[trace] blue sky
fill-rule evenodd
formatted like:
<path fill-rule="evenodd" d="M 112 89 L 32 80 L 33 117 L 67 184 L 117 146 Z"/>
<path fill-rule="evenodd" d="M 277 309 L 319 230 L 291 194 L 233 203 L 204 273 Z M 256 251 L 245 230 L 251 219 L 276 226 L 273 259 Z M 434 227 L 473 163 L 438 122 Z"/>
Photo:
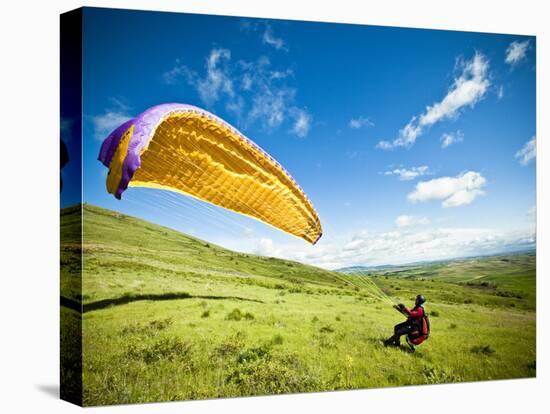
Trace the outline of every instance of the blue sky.
<path fill-rule="evenodd" d="M 518 249 L 534 246 L 536 190 L 535 37 L 349 25 L 99 9 L 86 9 L 84 24 L 84 95 L 83 114 L 84 152 L 84 201 L 147 219 L 238 250 L 291 258 L 330 268 L 359 264 L 368 265 L 410 262 Z M 314 247 L 261 223 L 182 196 L 149 189 L 129 188 L 119 202 L 104 190 L 107 170 L 96 159 L 102 140 L 114 127 L 154 105 L 167 102 L 189 103 L 209 110 L 231 123 L 275 157 L 298 181 L 317 209 L 325 231 L 322 240 Z"/>

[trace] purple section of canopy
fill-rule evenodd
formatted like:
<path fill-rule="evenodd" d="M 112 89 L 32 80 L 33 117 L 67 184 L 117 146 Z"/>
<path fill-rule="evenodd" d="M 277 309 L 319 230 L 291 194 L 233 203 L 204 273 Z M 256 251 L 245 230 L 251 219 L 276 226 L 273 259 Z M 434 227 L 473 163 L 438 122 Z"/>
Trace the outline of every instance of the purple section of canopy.
<path fill-rule="evenodd" d="M 152 137 L 152 134 L 162 119 L 172 112 L 184 112 L 186 111 L 199 113 L 225 126 L 234 132 L 257 149 L 263 154 L 279 166 L 298 187 L 298 185 L 283 167 L 265 151 L 235 128 L 220 118 L 203 109 L 191 105 L 175 103 L 168 103 L 155 106 L 148 109 L 133 119 L 126 122 L 113 131 L 104 141 L 100 150 L 99 159 L 105 166 L 109 167 L 113 156 L 120 141 L 121 137 L 131 125 L 134 125 L 133 133 L 128 146 L 128 151 L 122 167 L 122 177 L 117 190 L 114 195 L 119 200 L 122 194 L 127 188 L 136 170 L 140 167 L 141 163 L 140 155 L 143 149 Z"/>
<path fill-rule="evenodd" d="M 109 167 L 113 156 L 119 143 L 122 136 L 128 129 L 133 124 L 134 120 L 130 119 L 118 127 L 103 141 L 98 159 L 107 167 Z"/>
<path fill-rule="evenodd" d="M 109 167 L 113 156 L 120 142 L 121 137 L 128 129 L 133 124 L 134 128 L 128 147 L 128 151 L 122 167 L 122 177 L 117 190 L 114 195 L 119 200 L 122 194 L 127 188 L 135 172 L 139 167 L 141 163 L 140 155 L 143 149 L 147 144 L 152 136 L 153 131 L 162 119 L 171 112 L 180 111 L 191 111 L 203 114 L 234 130 L 234 128 L 220 118 L 202 109 L 190 105 L 175 103 L 168 103 L 155 106 L 150 108 L 139 115 L 137 117 L 126 122 L 117 128 L 105 139 L 100 150 L 99 159 L 105 166 Z"/>

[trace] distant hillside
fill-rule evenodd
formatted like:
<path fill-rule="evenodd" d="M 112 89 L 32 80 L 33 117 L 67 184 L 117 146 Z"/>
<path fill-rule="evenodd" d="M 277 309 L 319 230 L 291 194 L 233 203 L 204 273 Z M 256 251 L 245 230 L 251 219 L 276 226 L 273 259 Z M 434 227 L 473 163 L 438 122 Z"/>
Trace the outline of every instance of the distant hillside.
<path fill-rule="evenodd" d="M 401 266 L 395 265 L 380 265 L 378 266 L 353 266 L 336 269 L 335 271 L 348 274 L 361 273 L 377 272 L 393 270 L 403 268 L 409 268 L 413 265 L 405 265 Z"/>
<path fill-rule="evenodd" d="M 507 295 L 529 299 L 534 307 L 536 282 L 536 254 L 533 250 L 500 255 L 471 257 L 398 266 L 363 267 L 359 266 L 345 268 L 338 271 L 348 274 L 403 279 L 414 281 L 420 280 L 446 282 L 493 290 L 500 295 Z"/>
<path fill-rule="evenodd" d="M 83 205 L 83 233 L 84 269 L 90 273 L 103 274 L 107 271 L 113 273 L 136 274 L 145 273 L 156 276 L 184 274 L 217 276 L 258 277 L 266 277 L 293 284 L 306 283 L 333 286 L 342 284 L 337 273 L 292 261 L 235 252 L 171 229 L 113 211 L 90 205 Z M 63 209 L 61 216 L 62 232 L 73 234 L 80 221 L 78 217 L 78 208 Z M 71 243 L 62 247 L 62 258 L 64 250 L 71 251 Z"/>
<path fill-rule="evenodd" d="M 457 258 L 416 262 L 398 265 L 388 265 L 366 266 L 358 265 L 341 268 L 334 270 L 337 272 L 349 274 L 366 273 L 378 274 L 383 273 L 395 273 L 401 271 L 425 268 L 428 266 L 443 265 L 449 265 L 458 264 L 466 262 L 478 261 L 490 263 L 492 259 L 512 258 L 518 256 L 536 257 L 536 250 L 524 250 L 522 251 L 518 251 L 480 256 L 470 256 Z"/>

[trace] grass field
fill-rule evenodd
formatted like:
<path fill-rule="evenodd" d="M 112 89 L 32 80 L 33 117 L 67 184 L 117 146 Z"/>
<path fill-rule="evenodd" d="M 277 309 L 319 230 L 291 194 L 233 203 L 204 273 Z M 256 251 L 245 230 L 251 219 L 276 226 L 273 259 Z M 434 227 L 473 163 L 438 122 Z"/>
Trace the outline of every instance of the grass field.
<path fill-rule="evenodd" d="M 64 325 L 83 319 L 82 360 L 84 405 L 94 405 L 255 395 L 531 377 L 536 375 L 535 322 L 535 256 L 531 253 L 461 260 L 389 269 L 347 276 L 294 262 L 233 252 L 163 227 L 86 204 L 84 208 L 82 295 L 80 291 L 79 261 L 75 244 L 65 237 L 62 249 L 62 310 Z M 417 292 L 428 298 L 426 308 L 431 316 L 432 335 L 414 354 L 403 349 L 384 348 L 381 342 L 403 318 L 385 302 L 374 297 L 369 290 L 358 288 L 361 277 L 368 277 L 396 301 L 411 305 Z M 77 209 L 62 211 L 62 232 L 72 233 L 79 225 Z M 70 343 L 70 336 L 61 340 Z"/>

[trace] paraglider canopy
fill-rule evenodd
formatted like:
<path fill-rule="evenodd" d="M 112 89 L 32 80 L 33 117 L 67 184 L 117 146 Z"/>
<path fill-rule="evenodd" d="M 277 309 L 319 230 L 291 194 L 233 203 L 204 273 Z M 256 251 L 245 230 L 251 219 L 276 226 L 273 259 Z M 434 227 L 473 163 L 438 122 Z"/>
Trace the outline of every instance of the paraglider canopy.
<path fill-rule="evenodd" d="M 289 173 L 270 155 L 228 123 L 205 110 L 189 105 L 173 103 L 155 106 L 119 126 L 104 140 L 98 158 L 109 170 L 107 181 L 107 190 L 119 199 L 129 186 L 151 187 L 182 193 L 256 219 L 315 244 L 322 235 L 320 220 L 310 200 Z"/>

